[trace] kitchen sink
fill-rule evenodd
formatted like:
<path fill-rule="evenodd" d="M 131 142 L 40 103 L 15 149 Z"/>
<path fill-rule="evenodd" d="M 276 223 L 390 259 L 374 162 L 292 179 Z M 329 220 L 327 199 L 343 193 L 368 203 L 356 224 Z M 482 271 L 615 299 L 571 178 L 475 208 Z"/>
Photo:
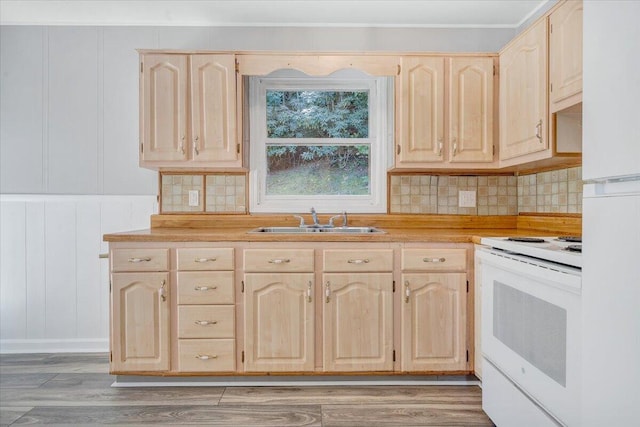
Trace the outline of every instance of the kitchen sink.
<path fill-rule="evenodd" d="M 279 227 L 259 227 L 248 232 L 251 233 L 297 234 L 329 233 L 336 234 L 375 234 L 386 233 L 382 230 L 374 227 L 359 227 L 355 226 L 339 227 L 301 227 L 281 226 Z"/>

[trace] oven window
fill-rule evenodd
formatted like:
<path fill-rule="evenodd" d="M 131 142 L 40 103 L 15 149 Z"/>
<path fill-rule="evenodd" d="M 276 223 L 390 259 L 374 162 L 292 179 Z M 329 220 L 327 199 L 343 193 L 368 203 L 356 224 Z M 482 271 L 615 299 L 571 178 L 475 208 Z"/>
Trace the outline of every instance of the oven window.
<path fill-rule="evenodd" d="M 565 309 L 494 280 L 493 307 L 493 335 L 505 345 L 562 386 L 566 387 L 566 349 L 567 313 Z"/>

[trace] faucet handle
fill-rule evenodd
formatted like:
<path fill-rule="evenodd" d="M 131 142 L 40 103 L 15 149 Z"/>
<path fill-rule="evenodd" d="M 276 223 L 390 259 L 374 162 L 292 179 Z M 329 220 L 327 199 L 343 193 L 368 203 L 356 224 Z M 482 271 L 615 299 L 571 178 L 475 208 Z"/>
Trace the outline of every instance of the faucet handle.
<path fill-rule="evenodd" d="M 300 222 L 299 225 L 300 228 L 305 227 L 305 221 L 303 217 L 299 215 L 294 215 L 293 214 L 294 218 L 299 219 Z"/>
<path fill-rule="evenodd" d="M 348 219 L 347 212 L 345 211 L 342 212 L 343 223 L 343 227 L 347 227 L 348 225 Z"/>

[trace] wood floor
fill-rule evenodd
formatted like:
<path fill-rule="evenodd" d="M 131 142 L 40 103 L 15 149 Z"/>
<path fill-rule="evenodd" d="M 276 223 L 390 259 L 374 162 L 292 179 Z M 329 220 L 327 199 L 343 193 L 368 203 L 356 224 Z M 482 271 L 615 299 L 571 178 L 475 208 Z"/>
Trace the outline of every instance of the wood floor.
<path fill-rule="evenodd" d="M 0 355 L 0 425 L 44 424 L 49 426 L 62 425 L 91 425 L 114 424 L 131 426 L 144 425 L 276 426 L 404 426 L 494 426 L 481 408 L 481 389 L 476 386 L 364 386 L 342 387 L 317 386 L 307 387 L 157 387 L 113 388 L 114 377 L 109 375 L 107 356 L 103 354 L 28 354 L 24 355 Z"/>

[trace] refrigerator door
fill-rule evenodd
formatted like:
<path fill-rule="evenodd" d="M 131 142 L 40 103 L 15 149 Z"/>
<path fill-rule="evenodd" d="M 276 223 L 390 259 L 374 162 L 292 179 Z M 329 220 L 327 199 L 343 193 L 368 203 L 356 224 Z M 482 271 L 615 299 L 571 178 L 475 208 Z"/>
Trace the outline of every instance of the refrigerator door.
<path fill-rule="evenodd" d="M 637 391 L 637 385 L 640 381 L 640 370 L 637 365 L 640 358 L 640 191 L 640 181 L 628 181 L 623 183 L 607 182 L 585 185 L 583 205 L 583 283 L 582 287 L 583 343 L 583 384 L 582 421 L 584 426 L 623 425 L 634 425 L 640 417 L 640 396 Z"/>

